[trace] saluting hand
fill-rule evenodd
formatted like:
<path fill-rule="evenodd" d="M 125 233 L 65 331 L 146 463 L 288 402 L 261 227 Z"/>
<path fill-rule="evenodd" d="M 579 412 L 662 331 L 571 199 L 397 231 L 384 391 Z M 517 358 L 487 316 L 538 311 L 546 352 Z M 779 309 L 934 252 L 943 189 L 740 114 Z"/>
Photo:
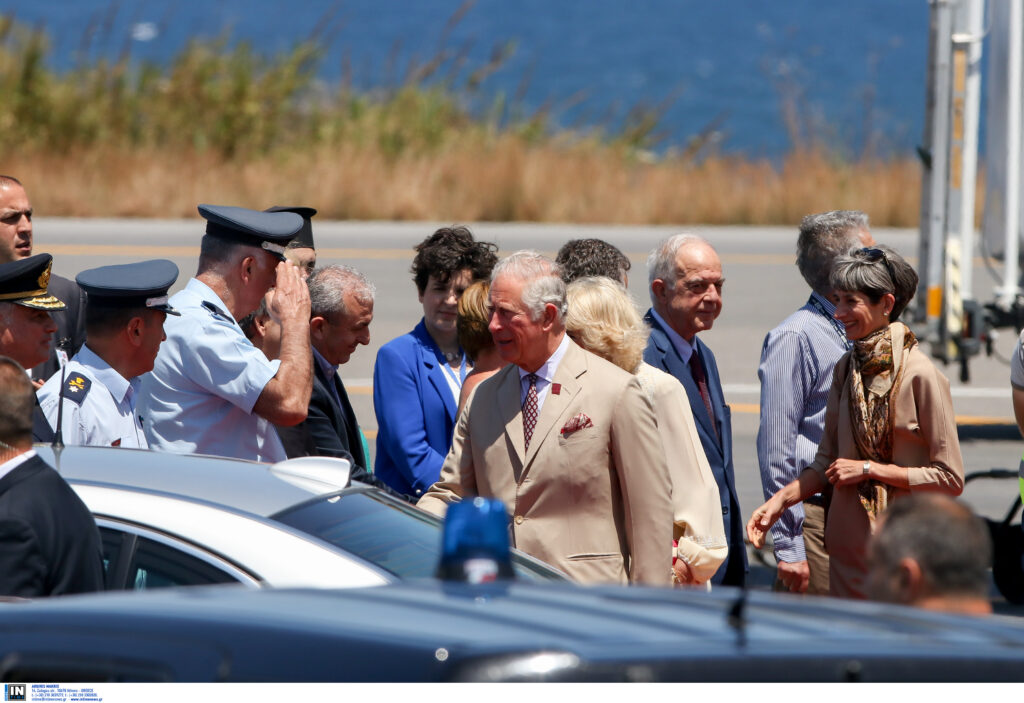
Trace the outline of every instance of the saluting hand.
<path fill-rule="evenodd" d="M 310 299 L 307 285 L 300 275 L 299 269 L 290 262 L 285 261 L 278 264 L 276 270 L 276 284 L 272 295 L 267 295 L 267 308 L 271 317 L 282 323 L 300 321 L 307 324 L 310 316 Z"/>

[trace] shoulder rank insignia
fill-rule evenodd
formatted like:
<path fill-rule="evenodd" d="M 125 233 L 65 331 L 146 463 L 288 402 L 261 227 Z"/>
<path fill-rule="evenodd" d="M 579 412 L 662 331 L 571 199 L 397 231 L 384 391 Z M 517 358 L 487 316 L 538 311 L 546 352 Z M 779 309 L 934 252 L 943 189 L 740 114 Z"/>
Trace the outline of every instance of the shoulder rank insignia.
<path fill-rule="evenodd" d="M 201 306 L 209 311 L 212 316 L 233 323 L 234 319 L 222 310 L 216 305 L 208 301 L 203 301 Z"/>
<path fill-rule="evenodd" d="M 80 374 L 72 374 L 66 379 L 64 390 L 64 397 L 80 405 L 88 393 L 91 387 L 91 380 Z"/>

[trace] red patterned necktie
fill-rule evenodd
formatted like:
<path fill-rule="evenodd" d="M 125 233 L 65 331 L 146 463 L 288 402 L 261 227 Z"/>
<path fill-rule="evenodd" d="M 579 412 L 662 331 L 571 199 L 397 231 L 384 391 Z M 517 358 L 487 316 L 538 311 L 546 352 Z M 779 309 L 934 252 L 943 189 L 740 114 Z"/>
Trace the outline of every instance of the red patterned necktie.
<path fill-rule="evenodd" d="M 703 367 L 696 349 L 691 353 L 689 364 L 693 378 L 696 383 L 710 419 L 712 428 L 717 440 L 718 432 L 714 414 L 709 394 L 706 377 Z"/>
<path fill-rule="evenodd" d="M 528 449 L 538 416 L 538 402 L 537 385 L 538 375 L 531 373 L 525 377 L 530 383 L 522 409 L 525 448 Z"/>

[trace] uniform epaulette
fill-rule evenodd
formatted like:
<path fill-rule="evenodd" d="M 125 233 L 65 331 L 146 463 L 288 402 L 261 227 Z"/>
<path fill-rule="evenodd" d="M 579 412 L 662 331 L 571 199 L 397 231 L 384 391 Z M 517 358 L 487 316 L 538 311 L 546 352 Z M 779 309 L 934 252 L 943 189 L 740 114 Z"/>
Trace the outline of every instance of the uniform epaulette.
<path fill-rule="evenodd" d="M 92 381 L 88 378 L 80 374 L 74 373 L 69 375 L 65 382 L 64 393 L 65 398 L 71 400 L 80 406 L 91 388 Z"/>
<path fill-rule="evenodd" d="M 216 305 L 208 301 L 203 301 L 202 306 L 210 312 L 213 317 L 219 318 L 230 322 L 234 322 L 233 318 L 222 310 Z"/>

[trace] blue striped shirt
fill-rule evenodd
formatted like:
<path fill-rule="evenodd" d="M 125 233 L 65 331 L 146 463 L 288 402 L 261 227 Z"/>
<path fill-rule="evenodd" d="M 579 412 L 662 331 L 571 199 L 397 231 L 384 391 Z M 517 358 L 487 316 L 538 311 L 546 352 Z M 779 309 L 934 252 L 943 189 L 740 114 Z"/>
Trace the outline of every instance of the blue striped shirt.
<path fill-rule="evenodd" d="M 835 310 L 833 303 L 813 292 L 806 305 L 788 317 L 767 335 L 763 345 L 758 375 L 761 382 L 759 431 L 757 437 L 757 451 L 762 483 L 766 499 L 797 477 L 814 459 L 823 434 L 826 405 L 836 363 L 847 350 L 847 339 L 832 317 Z M 803 506 L 799 503 L 784 513 L 772 530 L 776 558 L 789 563 L 806 559 L 802 534 L 804 515 Z M 820 306 L 825 315 L 815 306 L 814 301 Z"/>

